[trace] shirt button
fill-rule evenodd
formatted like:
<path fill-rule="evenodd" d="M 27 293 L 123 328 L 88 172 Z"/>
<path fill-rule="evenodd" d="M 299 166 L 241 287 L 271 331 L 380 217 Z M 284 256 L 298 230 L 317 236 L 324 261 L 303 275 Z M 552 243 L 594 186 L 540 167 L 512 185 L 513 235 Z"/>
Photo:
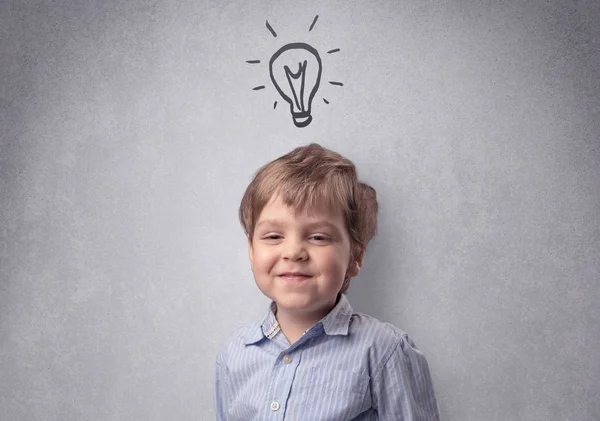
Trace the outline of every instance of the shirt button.
<path fill-rule="evenodd" d="M 276 411 L 280 408 L 280 404 L 276 401 L 273 401 L 270 405 L 270 407 L 272 411 Z"/>
<path fill-rule="evenodd" d="M 293 358 L 289 355 L 285 355 L 283 358 L 283 362 L 286 364 L 290 364 L 292 362 Z"/>

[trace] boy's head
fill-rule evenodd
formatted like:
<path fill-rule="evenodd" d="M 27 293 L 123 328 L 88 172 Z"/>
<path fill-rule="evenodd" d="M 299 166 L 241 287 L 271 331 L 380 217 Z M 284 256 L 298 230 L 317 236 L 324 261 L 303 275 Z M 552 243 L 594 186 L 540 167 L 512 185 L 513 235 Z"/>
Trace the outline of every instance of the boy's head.
<path fill-rule="evenodd" d="M 360 271 L 368 243 L 375 234 L 378 208 L 375 189 L 366 184 L 358 181 L 354 164 L 337 153 L 313 143 L 307 146 L 297 148 L 285 155 L 267 164 L 258 171 L 247 188 L 240 205 L 239 218 L 248 238 L 251 255 L 255 241 L 256 225 L 265 207 L 276 199 L 285 206 L 293 210 L 295 214 L 306 213 L 310 214 L 313 210 L 327 210 L 320 215 L 329 215 L 335 219 L 336 215 L 341 215 L 339 225 L 343 225 L 349 247 L 348 254 L 349 258 L 348 265 L 357 264 Z M 346 276 L 338 293 L 344 293 L 348 288 L 351 276 Z M 311 247 L 315 242 L 307 238 L 307 247 Z M 349 272 L 356 274 L 357 270 Z"/>

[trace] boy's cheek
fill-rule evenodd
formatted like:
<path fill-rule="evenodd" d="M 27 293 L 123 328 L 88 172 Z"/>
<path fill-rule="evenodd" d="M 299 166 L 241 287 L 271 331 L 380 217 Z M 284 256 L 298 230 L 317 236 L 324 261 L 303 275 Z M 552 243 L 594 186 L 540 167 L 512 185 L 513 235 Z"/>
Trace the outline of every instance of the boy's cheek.
<path fill-rule="evenodd" d="M 277 258 L 271 255 L 266 255 L 258 253 L 255 253 L 254 258 L 253 264 L 254 272 L 264 273 L 265 272 L 270 272 L 274 267 L 277 262 Z"/>

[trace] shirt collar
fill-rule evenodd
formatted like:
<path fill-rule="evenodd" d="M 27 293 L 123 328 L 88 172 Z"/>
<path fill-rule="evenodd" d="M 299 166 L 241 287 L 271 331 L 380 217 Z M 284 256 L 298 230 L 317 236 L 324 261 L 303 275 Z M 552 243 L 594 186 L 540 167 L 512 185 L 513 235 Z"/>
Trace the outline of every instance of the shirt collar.
<path fill-rule="evenodd" d="M 348 333 L 350 319 L 353 313 L 353 310 L 345 294 L 341 294 L 334 308 L 322 319 L 319 322 L 323 327 L 324 332 L 329 335 L 347 335 Z M 272 339 L 280 330 L 275 314 L 276 306 L 275 302 L 272 302 L 267 313 L 260 324 L 251 329 L 244 337 L 244 344 L 247 345 L 255 344 L 264 338 Z"/>
<path fill-rule="evenodd" d="M 335 307 L 321 320 L 325 333 L 329 335 L 348 335 L 349 324 L 353 311 L 353 310 L 345 294 L 341 294 Z"/>

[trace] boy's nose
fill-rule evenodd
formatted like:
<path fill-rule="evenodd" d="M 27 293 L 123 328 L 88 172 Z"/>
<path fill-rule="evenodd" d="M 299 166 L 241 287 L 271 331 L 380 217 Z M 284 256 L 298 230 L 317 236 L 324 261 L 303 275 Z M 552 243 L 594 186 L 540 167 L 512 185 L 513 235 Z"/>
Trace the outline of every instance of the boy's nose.
<path fill-rule="evenodd" d="M 304 260 L 307 258 L 308 254 L 304 246 L 299 242 L 294 241 L 290 241 L 285 244 L 283 252 L 283 258 L 290 260 Z"/>

